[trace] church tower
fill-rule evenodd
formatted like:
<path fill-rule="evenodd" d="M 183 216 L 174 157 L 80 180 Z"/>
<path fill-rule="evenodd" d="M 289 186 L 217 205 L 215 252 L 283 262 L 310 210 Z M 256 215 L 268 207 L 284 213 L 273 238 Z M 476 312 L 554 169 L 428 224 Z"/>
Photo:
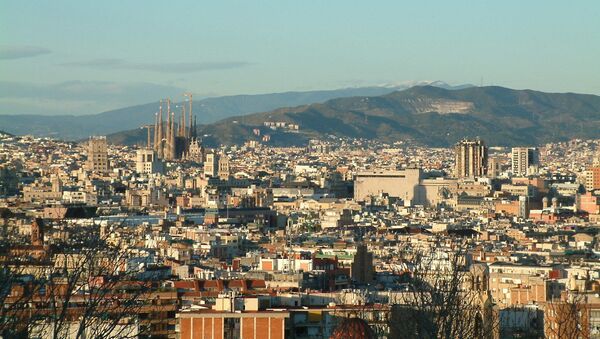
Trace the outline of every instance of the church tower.
<path fill-rule="evenodd" d="M 175 113 L 171 111 L 171 123 L 169 137 L 169 155 L 168 160 L 174 160 L 176 157 L 176 143 L 175 122 Z"/>
<path fill-rule="evenodd" d="M 197 122 L 192 110 L 192 97 L 191 93 L 183 93 L 188 100 L 182 104 L 181 116 L 177 116 L 177 122 L 175 111 L 171 111 L 171 101 L 169 98 L 160 101 L 159 111 L 156 115 L 155 121 L 154 142 L 154 149 L 158 159 L 162 159 L 167 161 L 171 161 L 179 159 L 201 161 L 203 151 L 197 133 Z M 164 100 L 166 100 L 166 123 L 163 123 L 163 106 Z"/>
<path fill-rule="evenodd" d="M 162 101 L 161 99 L 160 104 L 159 111 L 157 120 L 157 124 L 155 130 L 156 131 L 155 136 L 154 146 L 157 153 L 158 158 L 162 159 L 164 157 L 163 138 L 163 127 L 162 106 Z"/>
<path fill-rule="evenodd" d="M 31 226 L 31 242 L 33 246 L 43 246 L 44 244 L 43 220 L 39 218 L 35 218 Z"/>

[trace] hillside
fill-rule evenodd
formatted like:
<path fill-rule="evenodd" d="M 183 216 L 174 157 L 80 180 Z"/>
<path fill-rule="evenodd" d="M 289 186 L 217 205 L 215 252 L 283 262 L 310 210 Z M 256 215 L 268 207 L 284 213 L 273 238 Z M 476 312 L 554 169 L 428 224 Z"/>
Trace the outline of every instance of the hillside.
<path fill-rule="evenodd" d="M 29 134 L 39 136 L 48 136 L 70 140 L 86 138 L 91 135 L 104 135 L 126 130 L 135 129 L 153 122 L 155 113 L 158 109 L 158 102 L 109 111 L 97 114 L 76 116 L 65 115 L 59 116 L 33 115 L 0 115 L 0 126 L 5 130 L 16 135 Z M 387 87 L 368 87 L 315 91 L 278 93 L 255 95 L 241 95 L 207 98 L 194 101 L 194 112 L 200 124 L 210 124 L 225 118 L 267 111 L 282 107 L 291 107 L 308 104 L 324 102 L 333 98 L 360 96 L 375 96 L 390 93 L 396 90 L 405 89 L 408 85 Z M 447 88 L 455 88 L 441 82 L 433 82 L 434 85 Z M 456 87 L 461 88 L 467 85 Z"/>
<path fill-rule="evenodd" d="M 537 145 L 548 142 L 578 138 L 600 138 L 600 96 L 566 93 L 547 93 L 529 90 L 515 90 L 499 87 L 474 87 L 457 90 L 450 90 L 429 86 L 422 86 L 381 96 L 366 96 L 335 99 L 322 103 L 279 109 L 273 111 L 226 119 L 201 127 L 200 133 L 206 135 L 205 140 L 210 144 L 242 143 L 250 139 L 257 139 L 252 130 L 259 127 L 262 135 L 269 134 L 273 145 L 303 144 L 310 138 L 330 134 L 338 136 L 375 139 L 386 141 L 409 139 L 431 146 L 449 146 L 464 137 L 482 137 L 489 145 Z M 274 131 L 264 126 L 264 121 L 279 121 L 297 124 L 301 127 L 299 134 L 280 130 Z M 113 141 L 124 140 L 123 136 L 130 135 L 130 140 L 143 140 L 143 132 L 130 131 L 110 136 Z"/>

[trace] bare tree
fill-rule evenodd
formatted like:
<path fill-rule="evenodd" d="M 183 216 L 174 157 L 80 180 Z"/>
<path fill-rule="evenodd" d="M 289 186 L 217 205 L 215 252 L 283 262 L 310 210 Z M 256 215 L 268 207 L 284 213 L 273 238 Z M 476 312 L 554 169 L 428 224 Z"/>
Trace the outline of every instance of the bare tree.
<path fill-rule="evenodd" d="M 111 241 L 107 238 L 101 238 L 96 227 L 71 227 L 69 240 L 61 244 L 55 244 L 52 248 L 52 258 L 46 262 L 23 262 L 20 266 L 17 258 L 5 259 L 11 256 L 3 256 L 0 278 L 0 300 L 3 306 L 0 310 L 0 335 L 11 338 L 21 336 L 51 338 L 121 338 L 136 337 L 141 333 L 137 316 L 150 302 L 151 285 L 136 278 L 137 272 L 126 269 L 130 253 L 121 241 Z M 9 241 L 0 242 L 5 248 L 1 253 L 15 253 L 15 245 Z M 23 275 L 28 266 L 33 267 L 42 265 L 43 269 L 34 274 Z"/>
<path fill-rule="evenodd" d="M 391 301 L 393 305 L 390 320 L 390 337 L 399 338 L 495 338 L 499 336 L 499 326 L 498 313 L 489 296 L 486 285 L 485 270 L 478 271 L 469 262 L 465 244 L 453 244 L 447 247 L 437 243 L 428 248 L 415 248 L 408 246 L 400 250 L 400 257 L 410 268 L 409 277 L 407 282 L 408 290 L 396 293 Z"/>
<path fill-rule="evenodd" d="M 375 302 L 372 291 L 364 289 L 345 290 L 337 294 L 336 301 L 336 305 L 341 305 L 333 311 L 335 326 L 336 328 L 348 318 L 358 318 L 364 320 L 370 328 L 374 337 L 379 338 L 389 338 L 389 321 L 390 309 L 389 305 Z"/>
<path fill-rule="evenodd" d="M 86 231 L 75 235 L 69 240 L 78 246 L 65 246 L 62 251 L 54 256 L 54 266 L 47 278 L 38 280 L 38 290 L 33 301 L 34 306 L 28 332 L 54 338 L 124 338 L 137 336 L 139 331 L 136 321 L 136 313 L 142 306 L 149 292 L 148 284 L 136 280 L 135 272 L 127 272 L 128 251 L 119 242 L 111 243 L 99 237 L 98 233 Z"/>
<path fill-rule="evenodd" d="M 0 336 L 5 337 L 13 337 L 18 336 L 19 328 L 19 324 L 26 310 L 28 295 L 25 290 L 26 286 L 19 278 L 17 265 L 9 262 L 3 262 L 0 268 L 0 304 L 2 305 L 0 309 Z"/>
<path fill-rule="evenodd" d="M 548 339 L 569 339 L 590 338 L 590 332 L 589 305 L 584 294 L 571 293 L 556 301 L 551 301 L 546 305 L 545 314 L 545 334 Z"/>
<path fill-rule="evenodd" d="M 14 250 L 18 243 L 18 236 L 13 232 L 9 232 L 7 226 L 6 218 L 3 222 L 3 231 L 0 237 L 0 336 L 7 338 L 16 338 L 26 336 L 26 327 L 22 320 L 28 315 L 28 310 L 32 295 L 33 284 L 24 268 L 32 262 L 25 250 Z"/>

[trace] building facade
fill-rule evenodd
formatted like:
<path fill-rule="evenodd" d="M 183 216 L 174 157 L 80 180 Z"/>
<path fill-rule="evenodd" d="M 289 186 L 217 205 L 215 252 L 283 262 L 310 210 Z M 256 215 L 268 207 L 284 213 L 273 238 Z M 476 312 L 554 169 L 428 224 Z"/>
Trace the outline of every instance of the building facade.
<path fill-rule="evenodd" d="M 479 177 L 487 174 L 488 150 L 483 141 L 478 139 L 474 140 L 463 139 L 455 145 L 455 175 L 457 178 L 474 177 Z"/>
<path fill-rule="evenodd" d="M 146 148 L 137 150 L 136 155 L 136 172 L 140 174 L 144 174 L 163 173 L 163 163 L 159 160 L 155 151 L 151 149 Z"/>
<path fill-rule="evenodd" d="M 358 201 L 364 201 L 382 194 L 387 194 L 391 197 L 396 197 L 408 202 L 412 201 L 415 196 L 416 189 L 419 184 L 422 177 L 422 171 L 419 169 L 407 169 L 398 171 L 379 171 L 363 172 L 357 173 L 355 178 L 354 199 Z"/>
<path fill-rule="evenodd" d="M 585 173 L 585 189 L 590 192 L 595 190 L 599 190 L 600 188 L 600 165 L 596 165 L 587 169 Z"/>
<path fill-rule="evenodd" d="M 516 147 L 512 148 L 511 155 L 511 162 L 512 174 L 516 176 L 526 176 L 533 175 L 537 174 L 539 165 L 539 152 L 537 148 L 523 147 Z"/>
<path fill-rule="evenodd" d="M 89 171 L 95 172 L 104 173 L 108 172 L 109 168 L 107 145 L 106 137 L 93 137 L 89 139 L 87 147 L 87 167 Z"/>
<path fill-rule="evenodd" d="M 204 162 L 204 172 L 205 176 L 211 177 L 215 177 L 218 175 L 219 169 L 219 158 L 218 154 L 217 154 L 213 152 L 206 154 L 206 159 Z"/>

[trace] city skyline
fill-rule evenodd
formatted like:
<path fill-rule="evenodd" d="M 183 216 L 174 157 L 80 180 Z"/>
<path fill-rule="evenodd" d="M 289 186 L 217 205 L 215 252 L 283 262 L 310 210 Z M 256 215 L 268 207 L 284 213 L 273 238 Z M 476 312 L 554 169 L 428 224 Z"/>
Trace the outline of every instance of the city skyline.
<path fill-rule="evenodd" d="M 262 1 L 196 2 L 192 1 L 14 2 L 0 1 L 0 121 L 0 338 L 263 339 L 600 338 L 600 67 L 600 3 L 585 0 L 570 6 L 556 1 L 454 2 Z"/>

